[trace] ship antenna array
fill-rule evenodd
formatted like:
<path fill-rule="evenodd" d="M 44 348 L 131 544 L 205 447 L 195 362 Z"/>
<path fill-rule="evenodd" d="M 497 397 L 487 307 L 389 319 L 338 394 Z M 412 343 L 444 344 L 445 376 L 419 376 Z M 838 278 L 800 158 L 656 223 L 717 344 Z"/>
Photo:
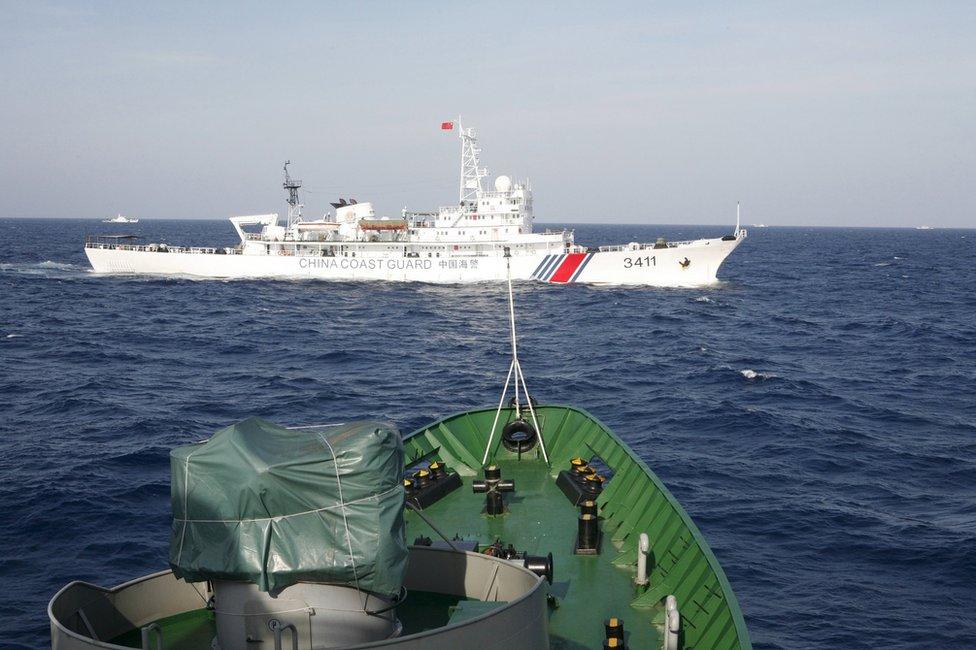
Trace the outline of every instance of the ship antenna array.
<path fill-rule="evenodd" d="M 505 382 L 481 464 L 485 465 L 492 449 L 492 444 L 510 384 L 513 386 L 514 398 L 515 420 L 522 420 L 522 408 L 520 402 L 520 385 L 537 435 L 544 460 L 549 465 L 549 459 L 541 429 L 539 425 L 532 399 L 529 394 L 518 356 L 517 338 L 515 321 L 514 298 L 510 263 L 511 251 L 509 247 L 504 247 L 504 254 L 506 262 L 508 296 L 511 336 L 512 361 Z"/>
<path fill-rule="evenodd" d="M 287 201 L 288 205 L 288 226 L 290 227 L 295 223 L 301 221 L 303 204 L 300 201 L 298 191 L 302 184 L 302 180 L 292 179 L 289 174 L 288 167 L 290 160 L 284 162 L 284 177 L 283 188 L 288 191 L 289 197 Z"/>
<path fill-rule="evenodd" d="M 458 117 L 459 136 L 461 143 L 461 157 L 459 199 L 461 204 L 477 201 L 478 193 L 483 191 L 481 179 L 488 175 L 488 169 L 479 167 L 481 149 L 477 147 L 477 135 L 473 128 L 464 129 Z"/>

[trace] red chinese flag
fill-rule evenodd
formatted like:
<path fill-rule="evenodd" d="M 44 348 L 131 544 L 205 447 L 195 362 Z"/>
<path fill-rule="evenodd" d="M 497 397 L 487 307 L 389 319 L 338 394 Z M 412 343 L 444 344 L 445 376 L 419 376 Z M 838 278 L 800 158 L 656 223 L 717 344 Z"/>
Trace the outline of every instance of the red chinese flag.
<path fill-rule="evenodd" d="M 448 121 L 450 122 L 442 122 L 441 127 L 442 130 L 452 130 L 454 125 L 453 126 L 453 122 Z"/>

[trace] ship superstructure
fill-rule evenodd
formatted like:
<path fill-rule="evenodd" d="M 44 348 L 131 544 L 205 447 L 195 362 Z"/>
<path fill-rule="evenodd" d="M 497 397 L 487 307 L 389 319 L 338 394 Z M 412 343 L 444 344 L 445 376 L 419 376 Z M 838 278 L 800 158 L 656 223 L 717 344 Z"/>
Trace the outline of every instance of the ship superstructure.
<path fill-rule="evenodd" d="M 283 188 L 289 193 L 286 223 L 280 224 L 278 214 L 239 216 L 230 219 L 240 239 L 239 246 L 223 248 L 170 247 L 164 244 L 134 245 L 92 238 L 86 244 L 86 252 L 96 272 L 183 274 L 210 277 L 308 277 L 343 280 L 371 279 L 401 281 L 450 282 L 500 281 L 506 278 L 505 254 L 511 255 L 513 277 L 558 283 L 579 282 L 673 286 L 696 286 L 714 283 L 719 265 L 747 234 L 737 226 L 735 234 L 718 239 L 677 242 L 634 243 L 593 249 L 576 245 L 572 229 L 534 231 L 531 184 L 504 174 L 496 177 L 490 190 L 484 186 L 489 171 L 481 166 L 476 132 L 457 123 L 461 156 L 458 202 L 428 213 L 404 209 L 397 218 L 377 217 L 372 203 L 344 197 L 330 204 L 335 211 L 315 220 L 306 220 L 299 194 L 302 182 L 291 177 L 285 162 Z"/>

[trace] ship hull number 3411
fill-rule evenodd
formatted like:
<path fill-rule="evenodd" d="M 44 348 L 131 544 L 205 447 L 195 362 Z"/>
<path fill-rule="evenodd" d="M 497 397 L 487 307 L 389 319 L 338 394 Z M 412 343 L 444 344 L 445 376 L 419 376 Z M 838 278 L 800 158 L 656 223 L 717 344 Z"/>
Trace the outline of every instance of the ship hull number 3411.
<path fill-rule="evenodd" d="M 625 257 L 623 260 L 623 267 L 627 269 L 636 267 L 640 268 L 645 267 L 652 267 L 656 266 L 656 260 L 655 256 L 645 256 L 641 257 Z"/>

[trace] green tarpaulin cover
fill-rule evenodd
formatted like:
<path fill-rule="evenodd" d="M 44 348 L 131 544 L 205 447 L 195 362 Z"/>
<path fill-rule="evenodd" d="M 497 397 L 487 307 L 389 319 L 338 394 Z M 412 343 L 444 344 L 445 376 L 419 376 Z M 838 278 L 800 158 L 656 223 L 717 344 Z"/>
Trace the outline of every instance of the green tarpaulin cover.
<path fill-rule="evenodd" d="M 273 594 L 296 582 L 321 582 L 347 585 L 388 597 L 399 593 L 406 568 L 407 554 L 403 516 L 403 446 L 398 430 L 386 423 L 363 421 L 336 426 L 287 429 L 254 417 L 217 432 L 208 442 L 176 448 L 171 453 L 173 519 L 169 563 L 178 577 L 191 581 L 212 579 L 248 581 Z"/>

